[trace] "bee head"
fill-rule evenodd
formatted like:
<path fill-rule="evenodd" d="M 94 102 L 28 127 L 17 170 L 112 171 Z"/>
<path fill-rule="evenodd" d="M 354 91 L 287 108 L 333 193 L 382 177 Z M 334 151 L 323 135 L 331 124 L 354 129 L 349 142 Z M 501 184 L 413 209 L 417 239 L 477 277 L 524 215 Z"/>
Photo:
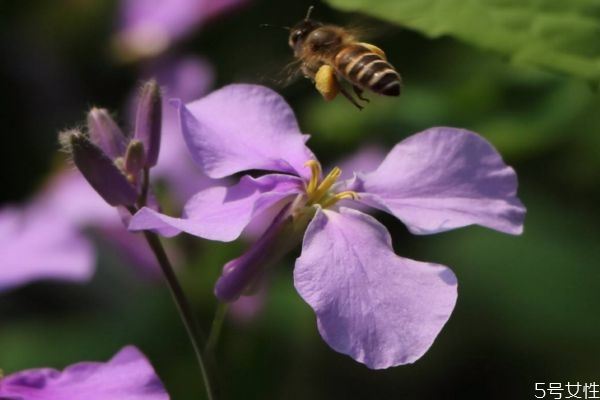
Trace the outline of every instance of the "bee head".
<path fill-rule="evenodd" d="M 308 35 L 313 31 L 324 25 L 321 23 L 310 19 L 310 15 L 313 9 L 312 5 L 308 10 L 306 17 L 296 25 L 290 29 L 289 44 L 291 48 L 295 50 L 300 48 Z"/>

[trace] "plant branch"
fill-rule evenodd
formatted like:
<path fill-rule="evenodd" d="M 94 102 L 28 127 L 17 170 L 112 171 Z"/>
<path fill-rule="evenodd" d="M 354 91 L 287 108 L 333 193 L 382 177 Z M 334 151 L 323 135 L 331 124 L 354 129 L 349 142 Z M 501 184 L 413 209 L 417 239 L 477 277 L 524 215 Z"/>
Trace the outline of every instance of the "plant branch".
<path fill-rule="evenodd" d="M 143 231 L 144 235 L 150 247 L 155 254 L 167 283 L 174 301 L 193 347 L 196 358 L 200 368 L 205 387 L 208 400 L 215 400 L 215 397 L 202 351 L 201 343 L 204 342 L 202 333 L 196 319 L 194 318 L 190 304 L 175 274 L 164 249 L 157 235 L 148 231 Z"/>
<path fill-rule="evenodd" d="M 210 355 L 214 358 L 215 351 L 220 335 L 225 317 L 227 311 L 228 305 L 227 303 L 219 302 L 216 309 L 214 318 L 211 327 L 205 349 L 205 353 Z"/>

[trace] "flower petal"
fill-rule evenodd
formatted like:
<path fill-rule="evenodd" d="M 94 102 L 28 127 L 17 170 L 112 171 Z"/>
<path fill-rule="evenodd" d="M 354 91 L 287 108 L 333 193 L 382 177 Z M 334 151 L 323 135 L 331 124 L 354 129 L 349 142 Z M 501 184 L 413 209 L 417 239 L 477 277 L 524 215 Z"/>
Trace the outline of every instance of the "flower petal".
<path fill-rule="evenodd" d="M 229 85 L 185 106 L 180 103 L 174 102 L 179 109 L 182 131 L 194 160 L 210 178 L 222 178 L 241 171 L 255 169 L 289 173 L 306 177 L 310 177 L 310 170 L 303 165 L 306 161 L 315 157 L 305 144 L 305 139 L 300 131 L 293 111 L 280 95 L 268 88 L 256 85 L 236 84 Z"/>
<path fill-rule="evenodd" d="M 176 41 L 188 35 L 203 25 L 206 20 L 214 18 L 228 11 L 237 8 L 250 0 L 120 0 L 119 31 L 115 39 L 115 43 L 122 56 L 131 58 L 155 56 L 164 51 Z"/>
<path fill-rule="evenodd" d="M 0 386 L 0 398 L 11 398 L 48 400 L 52 399 L 71 400 L 104 400 L 108 399 L 131 400 L 168 400 L 169 396 L 149 362 L 139 350 L 132 346 L 128 346 L 123 349 L 109 361 L 105 363 L 91 362 L 83 362 L 69 366 L 62 372 L 47 368 L 22 371 L 5 377 Z"/>
<path fill-rule="evenodd" d="M 517 181 L 515 171 L 504 163 L 501 157 L 489 142 L 473 132 L 454 128 L 431 128 L 408 138 L 395 146 L 375 172 L 360 175 L 354 185 L 364 203 L 391 213 L 404 222 L 413 234 L 431 234 L 469 225 L 476 224 L 510 234 L 522 234 L 525 208 L 516 195 Z"/>
<path fill-rule="evenodd" d="M 415 261 L 397 256 L 392 249 L 390 236 L 386 229 L 373 218 L 356 210 L 341 208 L 340 213 L 319 210 L 305 233 L 301 257 L 297 259 L 294 274 L 295 287 L 301 296 L 315 311 L 321 336 L 334 350 L 346 354 L 373 369 L 380 369 L 414 362 L 426 352 L 448 319 L 455 305 L 457 285 L 455 275 L 445 266 Z"/>
<path fill-rule="evenodd" d="M 129 229 L 134 231 L 143 230 L 154 230 L 164 236 L 173 236 L 183 231 L 193 235 L 212 240 L 231 241 L 237 238 L 255 215 L 258 215 L 285 198 L 293 196 L 302 190 L 302 182 L 299 178 L 288 175 L 271 174 L 256 178 L 244 175 L 238 184 L 228 187 L 222 186 L 212 187 L 200 192 L 190 199 L 185 207 L 183 218 L 170 217 L 148 208 L 143 208 L 132 219 Z"/>
<path fill-rule="evenodd" d="M 22 210 L 14 208 L 5 208 L 0 211 L 0 291 L 6 290 L 40 280 L 57 280 L 79 282 L 84 282 L 90 279 L 94 271 L 94 251 L 87 239 L 73 226 L 59 215 L 43 212 L 34 208 Z"/>
<path fill-rule="evenodd" d="M 46 213 L 59 215 L 64 220 L 81 229 L 98 225 L 117 225 L 122 224 L 117 212 L 101 198 L 78 171 L 74 169 L 64 169 L 51 178 L 43 190 L 36 195 L 33 201 L 32 207 Z"/>

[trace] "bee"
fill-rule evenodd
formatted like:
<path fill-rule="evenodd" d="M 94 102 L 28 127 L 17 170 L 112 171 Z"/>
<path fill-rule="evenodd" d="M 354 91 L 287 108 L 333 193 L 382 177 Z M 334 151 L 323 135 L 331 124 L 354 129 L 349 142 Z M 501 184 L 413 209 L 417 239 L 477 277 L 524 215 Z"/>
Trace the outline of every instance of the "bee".
<path fill-rule="evenodd" d="M 399 96 L 401 91 L 401 77 L 392 65 L 387 61 L 385 53 L 379 48 L 371 44 L 358 41 L 350 31 L 342 27 L 324 24 L 309 18 L 314 7 L 311 6 L 303 20 L 290 29 L 289 45 L 292 49 L 297 60 L 301 62 L 301 71 L 305 77 L 313 81 L 316 88 L 327 101 L 332 100 L 340 93 L 360 110 L 362 106 L 341 84 L 342 79 L 351 84 L 354 92 L 359 100 L 369 102 L 362 95 L 365 89 L 381 95 L 390 96 Z"/>

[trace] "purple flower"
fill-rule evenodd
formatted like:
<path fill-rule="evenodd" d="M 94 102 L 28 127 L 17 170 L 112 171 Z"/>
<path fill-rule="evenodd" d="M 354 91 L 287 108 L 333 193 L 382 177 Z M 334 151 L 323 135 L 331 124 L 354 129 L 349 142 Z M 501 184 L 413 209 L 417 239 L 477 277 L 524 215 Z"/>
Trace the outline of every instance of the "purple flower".
<path fill-rule="evenodd" d="M 200 27 L 208 20 L 231 9 L 241 6 L 249 0 L 122 0 L 120 8 L 120 22 L 115 42 L 118 51 L 124 58 L 134 58 L 155 56 L 163 52 L 176 41 L 189 34 Z"/>
<path fill-rule="evenodd" d="M 39 400 L 105 400 L 109 399 L 122 400 L 168 400 L 169 396 L 148 360 L 138 349 L 132 346 L 127 346 L 106 363 L 92 362 L 84 362 L 72 365 L 61 371 L 47 368 L 27 370 L 15 373 L 0 379 L 0 399 Z"/>
<path fill-rule="evenodd" d="M 254 289 L 249 295 L 243 295 L 238 299 L 230 304 L 228 308 L 228 315 L 235 322 L 241 324 L 248 323 L 256 319 L 263 310 L 267 297 L 267 285 L 263 282 L 258 289 Z M 372 145 L 363 147 L 351 156 L 340 160 L 338 164 L 342 170 L 339 180 L 351 178 L 353 175 L 352 171 L 358 171 L 369 172 L 376 169 L 384 158 L 386 154 L 383 148 Z M 264 213 L 251 221 L 245 228 L 242 237 L 248 241 L 253 241 L 262 236 L 273 220 L 277 213 L 276 209 L 269 213 Z M 367 210 L 367 205 L 359 208 Z"/>
<path fill-rule="evenodd" d="M 77 282 L 86 282 L 90 280 L 95 270 L 96 254 L 94 247 L 85 232 L 92 229 L 107 241 L 145 277 L 156 277 L 159 270 L 155 258 L 142 238 L 127 232 L 118 214 L 104 202 L 77 171 L 65 170 L 53 177 L 44 188 L 29 202 L 22 206 L 6 206 L 0 209 L 0 292 L 19 287 L 40 280 L 53 280 Z"/>
<path fill-rule="evenodd" d="M 352 178 L 355 170 L 365 173 L 374 171 L 382 162 L 386 155 L 385 150 L 381 147 L 374 145 L 368 145 L 361 148 L 351 156 L 340 160 L 337 164 L 342 172 L 339 178 L 340 180 L 344 180 Z"/>
<path fill-rule="evenodd" d="M 234 186 L 209 188 L 198 193 L 187 202 L 182 218 L 173 218 L 146 208 L 136 214 L 129 227 L 133 230 L 152 229 L 168 237 L 184 231 L 207 239 L 229 241 L 236 239 L 252 220 L 266 213 L 277 215 L 262 237 L 244 255 L 226 264 L 214 290 L 219 300 L 232 301 L 254 286 L 268 264 L 292 247 L 303 235 L 302 252 L 295 265 L 294 281 L 297 291 L 315 311 L 320 334 L 332 348 L 376 369 L 414 362 L 426 352 L 449 317 L 455 305 L 457 285 L 455 275 L 445 266 L 411 260 L 395 255 L 387 229 L 371 216 L 353 208 L 358 204 L 382 210 L 400 218 L 414 234 L 429 234 L 475 224 L 512 234 L 522 233 L 525 209 L 516 196 L 517 182 L 514 170 L 506 165 L 492 146 L 477 134 L 457 128 L 432 128 L 412 136 L 396 145 L 378 167 L 370 172 L 358 172 L 349 180 L 339 181 L 341 171 L 336 167 L 323 178 L 320 165 L 305 144 L 308 137 L 301 133 L 292 110 L 278 94 L 264 87 L 249 85 L 230 85 L 188 105 L 178 104 L 183 134 L 195 161 L 210 178 L 221 178 L 247 170 L 262 170 L 272 172 L 258 177 L 244 176 Z"/>
<path fill-rule="evenodd" d="M 240 296 L 237 300 L 230 304 L 228 310 L 228 316 L 236 323 L 240 325 L 246 324 L 256 319 L 263 310 L 265 299 L 266 301 L 266 292 L 263 286 L 249 296 L 244 295 Z"/>
<path fill-rule="evenodd" d="M 86 281 L 91 278 L 93 271 L 94 259 L 92 247 L 86 238 L 82 237 L 74 227 L 59 216 L 33 208 L 25 210 L 14 207 L 6 207 L 0 210 L 0 292 L 38 280 Z"/>

